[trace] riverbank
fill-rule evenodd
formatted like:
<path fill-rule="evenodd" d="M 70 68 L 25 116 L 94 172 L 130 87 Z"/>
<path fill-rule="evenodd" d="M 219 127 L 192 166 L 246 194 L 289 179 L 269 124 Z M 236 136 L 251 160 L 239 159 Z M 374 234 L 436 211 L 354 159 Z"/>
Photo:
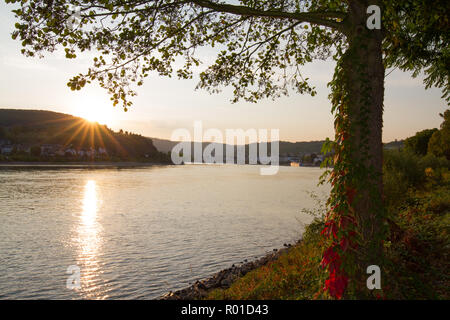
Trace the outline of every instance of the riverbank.
<path fill-rule="evenodd" d="M 66 169 L 75 168 L 124 168 L 145 167 L 158 166 L 169 165 L 166 163 L 161 163 L 139 162 L 0 162 L 0 168 L 62 168 Z"/>
<path fill-rule="evenodd" d="M 449 253 L 450 241 L 448 230 L 450 218 L 450 179 L 448 175 L 444 180 L 429 179 L 422 188 L 411 188 L 396 205 L 388 208 L 390 212 L 388 221 L 390 232 L 384 246 L 385 264 L 381 266 L 383 274 L 383 285 L 382 290 L 348 294 L 347 299 L 390 299 L 394 300 L 429 299 L 449 299 L 450 295 Z M 222 270 L 206 280 L 196 282 L 188 288 L 169 293 L 161 298 L 165 300 L 178 299 L 243 300 L 297 300 L 330 299 L 329 295 L 322 290 L 327 275 L 319 266 L 324 251 L 321 235 L 324 225 L 323 219 L 315 219 L 305 230 L 302 240 L 293 246 L 272 253 L 258 260 Z"/>
<path fill-rule="evenodd" d="M 192 300 L 205 299 L 214 289 L 228 289 L 236 280 L 252 271 L 278 259 L 282 255 L 287 253 L 292 246 L 291 244 L 285 244 L 285 248 L 279 249 L 275 249 L 264 256 L 253 261 L 248 262 L 244 259 L 243 263 L 234 264 L 229 268 L 224 269 L 203 280 L 197 281 L 189 287 L 172 292 L 172 291 L 160 297 L 160 300 Z"/>
<path fill-rule="evenodd" d="M 443 180 L 429 179 L 425 185 L 418 189 L 414 188 L 410 189 L 395 206 L 389 207 L 389 235 L 385 241 L 384 251 L 385 263 L 381 266 L 383 278 L 381 290 L 370 291 L 357 293 L 349 292 L 345 299 L 375 299 L 406 300 L 439 299 L 448 300 L 450 296 L 450 282 L 449 261 L 450 235 L 448 231 L 450 223 L 450 175 Z M 274 260 L 249 272 L 236 280 L 227 288 L 218 288 L 211 290 L 204 299 L 221 300 L 296 300 L 331 299 L 329 295 L 323 291 L 324 282 L 327 276 L 320 266 L 324 248 L 321 233 L 324 227 L 323 220 L 317 219 L 306 228 L 302 241 Z"/>

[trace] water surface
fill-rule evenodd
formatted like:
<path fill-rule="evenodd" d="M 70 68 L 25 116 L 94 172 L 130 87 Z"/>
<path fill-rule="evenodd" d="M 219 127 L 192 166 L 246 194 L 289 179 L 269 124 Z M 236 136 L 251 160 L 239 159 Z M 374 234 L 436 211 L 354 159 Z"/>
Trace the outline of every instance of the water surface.
<path fill-rule="evenodd" d="M 245 259 L 253 259 L 300 237 L 303 223 L 308 223 L 312 218 L 301 212 L 301 208 L 311 208 L 314 204 L 307 193 L 312 191 L 325 196 L 328 187 L 317 188 L 318 177 L 323 173 L 320 169 L 281 167 L 279 173 L 273 176 L 260 176 L 258 166 L 236 166 L 186 165 L 127 169 L 0 169 L 0 298 L 7 299 L 153 299 L 171 290 L 180 288 Z M 66 288 L 69 266 L 79 266 L 81 273 L 81 288 L 73 290 Z"/>

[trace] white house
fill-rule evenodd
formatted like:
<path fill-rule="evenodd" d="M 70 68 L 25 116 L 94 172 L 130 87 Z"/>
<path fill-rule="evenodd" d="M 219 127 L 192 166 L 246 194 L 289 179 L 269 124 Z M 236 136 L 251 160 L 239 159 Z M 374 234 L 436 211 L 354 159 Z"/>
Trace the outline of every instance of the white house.
<path fill-rule="evenodd" d="M 72 156 L 76 156 L 77 152 L 76 150 L 72 148 L 69 148 L 65 150 L 65 154 L 68 154 Z"/>
<path fill-rule="evenodd" d="M 8 154 L 12 153 L 13 149 L 13 146 L 12 145 L 8 145 L 6 146 L 2 146 L 1 149 L 1 154 Z"/>
<path fill-rule="evenodd" d="M 316 165 L 317 165 L 322 163 L 324 159 L 324 156 L 322 155 L 317 155 L 317 156 L 314 160 L 313 162 L 315 166 Z"/>

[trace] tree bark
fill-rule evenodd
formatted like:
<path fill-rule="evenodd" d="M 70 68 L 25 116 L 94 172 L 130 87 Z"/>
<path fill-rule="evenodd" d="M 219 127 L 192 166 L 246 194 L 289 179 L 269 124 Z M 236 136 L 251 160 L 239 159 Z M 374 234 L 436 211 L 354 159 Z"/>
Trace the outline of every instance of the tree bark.
<path fill-rule="evenodd" d="M 366 25 L 368 16 L 367 11 L 368 4 L 364 1 L 351 1 L 346 29 L 346 34 L 349 44 L 344 63 L 348 92 L 348 116 L 350 140 L 355 178 L 354 184 L 356 188 L 357 195 L 354 204 L 354 211 L 361 237 L 360 260 L 359 272 L 365 273 L 366 269 L 369 265 L 377 265 L 381 267 L 382 261 L 382 242 L 384 229 L 382 195 L 383 190 L 382 171 L 383 152 L 382 139 L 384 88 L 385 69 L 383 64 L 382 51 L 383 30 L 369 30 Z"/>

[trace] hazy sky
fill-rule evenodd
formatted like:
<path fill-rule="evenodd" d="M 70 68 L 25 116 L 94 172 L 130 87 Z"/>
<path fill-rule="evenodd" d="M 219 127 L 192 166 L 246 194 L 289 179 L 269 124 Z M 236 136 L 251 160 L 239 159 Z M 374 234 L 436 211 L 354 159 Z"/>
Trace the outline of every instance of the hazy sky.
<path fill-rule="evenodd" d="M 251 128 L 260 129 L 279 128 L 281 140 L 296 141 L 320 140 L 327 137 L 334 138 L 333 118 L 330 112 L 331 106 L 327 98 L 330 90 L 325 86 L 331 79 L 335 63 L 318 61 L 303 68 L 305 76 L 310 78 L 317 87 L 318 95 L 314 97 L 295 94 L 275 100 L 265 100 L 255 104 L 242 102 L 235 104 L 229 103 L 232 96 L 228 90 L 218 95 L 210 95 L 203 90 L 194 91 L 196 81 L 161 78 L 155 75 L 149 76 L 143 86 L 138 88 L 138 96 L 134 98 L 134 106 L 126 113 L 119 107 L 113 108 L 106 91 L 94 83 L 77 92 L 71 91 L 66 85 L 67 81 L 76 74 L 85 72 L 90 65 L 93 55 L 88 53 L 75 60 L 65 59 L 61 51 L 46 55 L 45 59 L 23 57 L 20 53 L 21 45 L 19 41 L 12 40 L 10 35 L 14 27 L 14 15 L 10 12 L 11 7 L 0 1 L 0 108 L 33 109 L 49 110 L 98 119 L 114 129 L 122 129 L 153 137 L 170 138 L 173 130 L 179 128 L 192 129 L 194 120 L 202 120 L 204 128 L 234 129 L 238 128 L 247 129 Z M 437 89 L 425 90 L 421 79 L 412 79 L 409 74 L 395 70 L 386 79 L 386 86 L 383 140 L 386 142 L 411 136 L 417 131 L 440 126 L 441 120 L 438 114 L 446 109 L 446 102 L 440 98 L 441 92 Z"/>

